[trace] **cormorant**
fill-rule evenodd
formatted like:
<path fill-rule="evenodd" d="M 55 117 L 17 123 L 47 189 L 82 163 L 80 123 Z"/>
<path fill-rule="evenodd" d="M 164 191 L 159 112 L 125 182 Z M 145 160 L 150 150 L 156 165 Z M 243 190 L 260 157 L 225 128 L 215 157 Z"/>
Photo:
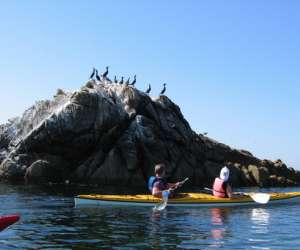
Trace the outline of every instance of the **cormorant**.
<path fill-rule="evenodd" d="M 149 94 L 151 90 L 151 85 L 149 83 L 149 86 L 145 93 Z"/>
<path fill-rule="evenodd" d="M 113 82 L 107 77 L 105 79 L 106 82 L 111 83 Z"/>
<path fill-rule="evenodd" d="M 166 89 L 166 83 L 164 83 L 163 86 L 164 86 L 161 92 L 160 91 L 160 95 L 163 95 L 165 93 Z"/>
<path fill-rule="evenodd" d="M 106 66 L 106 71 L 102 74 L 103 78 L 106 78 L 108 74 L 108 70 L 109 66 Z"/>
<path fill-rule="evenodd" d="M 127 85 L 129 85 L 130 81 L 130 76 L 125 83 Z"/>
<path fill-rule="evenodd" d="M 95 74 L 95 68 L 93 68 L 93 71 L 91 75 L 90 74 L 90 79 L 94 79 L 93 78 Z"/>
<path fill-rule="evenodd" d="M 114 76 L 114 83 L 118 83 L 116 76 Z"/>
<path fill-rule="evenodd" d="M 130 85 L 133 85 L 134 86 L 136 82 L 136 75 L 134 75 L 134 79 Z"/>
<path fill-rule="evenodd" d="M 98 81 L 102 81 L 101 80 L 98 74 L 98 70 L 97 69 L 95 70 L 96 74 L 96 78 Z"/>
<path fill-rule="evenodd" d="M 120 81 L 119 84 L 123 84 L 124 82 L 124 77 L 122 76 Z"/>

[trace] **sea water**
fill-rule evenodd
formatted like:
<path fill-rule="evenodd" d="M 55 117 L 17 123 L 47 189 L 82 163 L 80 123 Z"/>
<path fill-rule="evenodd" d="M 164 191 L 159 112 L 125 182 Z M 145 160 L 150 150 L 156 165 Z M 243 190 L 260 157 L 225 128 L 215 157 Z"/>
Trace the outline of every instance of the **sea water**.
<path fill-rule="evenodd" d="M 73 194 L 82 193 L 88 193 L 88 189 L 80 190 L 71 186 L 46 187 L 0 184 L 0 210 L 2 215 L 16 213 L 21 214 L 21 220 L 0 233 L 0 249 L 300 249 L 300 202 L 289 205 L 272 205 L 268 206 L 260 205 L 246 207 L 218 208 L 180 208 L 168 207 L 160 212 L 154 212 L 150 207 L 126 207 L 74 208 Z M 275 189 L 280 192 L 295 191 L 300 191 L 300 188 Z M 106 187 L 101 189 L 108 193 L 116 192 Z"/>

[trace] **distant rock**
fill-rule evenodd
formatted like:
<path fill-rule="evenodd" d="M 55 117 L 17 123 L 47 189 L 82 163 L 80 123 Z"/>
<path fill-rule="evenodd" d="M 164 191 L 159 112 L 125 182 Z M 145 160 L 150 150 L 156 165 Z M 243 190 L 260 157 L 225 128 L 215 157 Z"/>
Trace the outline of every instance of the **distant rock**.
<path fill-rule="evenodd" d="M 190 177 L 189 185 L 210 186 L 224 164 L 228 165 L 231 171 L 231 180 L 234 186 L 283 186 L 300 185 L 300 172 L 288 167 L 281 161 L 260 160 L 245 150 L 237 150 L 201 134 L 197 134 L 190 128 L 189 124 L 184 118 L 179 107 L 166 96 L 162 95 L 153 99 L 143 92 L 131 86 L 101 83 L 97 84 L 94 80 L 90 80 L 80 89 L 72 93 L 67 93 L 59 89 L 52 100 L 38 102 L 23 113 L 22 117 L 12 119 L 6 124 L 0 125 L 0 180 L 25 181 L 29 183 L 60 182 L 67 180 L 73 183 L 126 185 L 131 186 L 145 186 L 148 177 L 153 175 L 153 168 L 155 164 L 163 162 L 167 165 L 167 175 L 170 181 Z"/>

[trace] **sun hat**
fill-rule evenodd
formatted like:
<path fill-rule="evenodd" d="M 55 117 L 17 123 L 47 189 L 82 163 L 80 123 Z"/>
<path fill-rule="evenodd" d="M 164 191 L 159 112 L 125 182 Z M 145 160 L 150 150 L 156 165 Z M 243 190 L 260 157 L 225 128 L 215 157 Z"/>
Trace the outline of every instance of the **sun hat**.
<path fill-rule="evenodd" d="M 220 179 L 224 180 L 222 181 L 227 181 L 229 178 L 230 170 L 226 167 L 228 166 L 225 166 L 221 169 L 220 174 Z"/>

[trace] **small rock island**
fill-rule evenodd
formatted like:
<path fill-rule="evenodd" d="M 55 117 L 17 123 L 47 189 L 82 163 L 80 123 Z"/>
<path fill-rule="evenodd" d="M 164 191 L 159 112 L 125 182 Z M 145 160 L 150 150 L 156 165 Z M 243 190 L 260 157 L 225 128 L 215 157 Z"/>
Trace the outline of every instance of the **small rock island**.
<path fill-rule="evenodd" d="M 216 141 L 203 134 L 198 134 L 193 131 L 181 112 L 179 107 L 166 96 L 166 83 L 160 95 L 154 99 L 150 97 L 151 86 L 144 92 L 135 87 L 136 76 L 132 82 L 123 80 L 117 81 L 116 76 L 112 82 L 108 77 L 108 68 L 100 77 L 95 69 L 89 81 L 79 90 L 69 93 L 59 89 L 52 100 L 39 101 L 23 113 L 21 117 L 10 119 L 6 124 L 0 125 L 0 181 L 19 181 L 29 183 L 63 182 L 67 180 L 73 183 L 126 186 L 145 186 L 149 176 L 153 175 L 153 166 L 158 163 L 165 163 L 167 167 L 167 176 L 171 181 L 189 177 L 191 186 L 210 186 L 222 167 L 225 163 L 231 170 L 231 181 L 233 186 L 258 186 L 262 187 L 279 186 L 291 186 L 300 184 L 300 172 L 286 165 L 280 160 L 273 161 L 259 159 L 246 150 L 237 150 Z"/>

